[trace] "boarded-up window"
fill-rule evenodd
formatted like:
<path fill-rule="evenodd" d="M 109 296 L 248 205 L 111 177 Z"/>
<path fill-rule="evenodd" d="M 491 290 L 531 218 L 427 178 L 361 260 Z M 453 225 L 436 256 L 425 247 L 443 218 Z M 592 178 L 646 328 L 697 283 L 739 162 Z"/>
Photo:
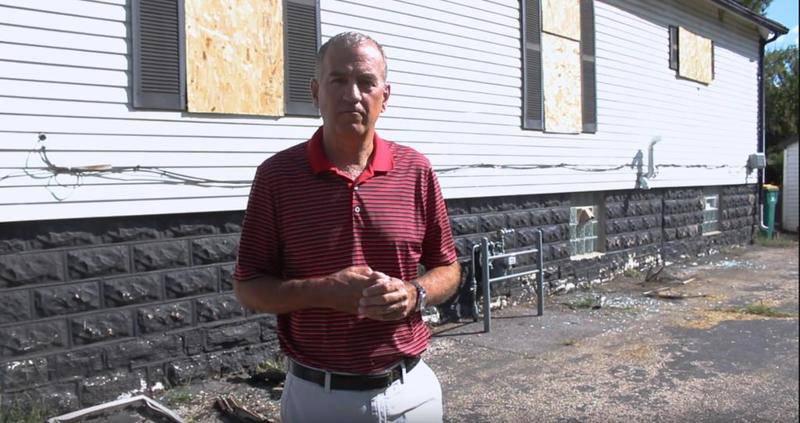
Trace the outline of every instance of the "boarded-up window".
<path fill-rule="evenodd" d="M 131 5 L 132 15 L 133 72 L 132 83 L 133 104 L 134 108 L 180 110 L 185 108 L 184 56 L 183 37 L 184 39 L 183 0 L 133 0 Z"/>
<path fill-rule="evenodd" d="M 670 46 L 669 65 L 670 69 L 676 70 L 679 77 L 707 84 L 711 83 L 714 77 L 714 43 L 709 39 L 700 36 L 682 27 L 678 27 L 670 26 L 669 31 Z"/>
<path fill-rule="evenodd" d="M 187 94 L 188 111 L 192 112 L 281 116 L 284 112 L 283 14 L 281 0 L 237 0 L 234 8 L 227 0 L 184 0 L 186 5 Z"/>
<path fill-rule="evenodd" d="M 542 33 L 543 76 L 545 121 L 545 131 L 563 133 L 580 133 L 582 129 L 581 80 L 580 42 L 546 33 Z"/>
<path fill-rule="evenodd" d="M 131 0 L 131 22 L 133 61 L 132 90 L 134 107 L 189 111 L 194 112 L 280 116 L 286 114 L 319 116 L 309 93 L 309 83 L 314 71 L 314 61 L 319 42 L 319 8 L 316 0 L 237 0 L 234 8 L 224 0 Z"/>
<path fill-rule="evenodd" d="M 593 0 L 526 0 L 523 4 L 523 61 L 524 65 L 523 80 L 523 128 L 544 130 L 548 132 L 569 133 L 596 132 L 596 108 L 594 26 Z"/>

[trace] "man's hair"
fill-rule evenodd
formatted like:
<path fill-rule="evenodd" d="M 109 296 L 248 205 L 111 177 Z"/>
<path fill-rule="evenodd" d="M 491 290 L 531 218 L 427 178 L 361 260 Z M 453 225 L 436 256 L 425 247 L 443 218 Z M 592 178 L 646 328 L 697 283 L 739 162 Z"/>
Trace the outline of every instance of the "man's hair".
<path fill-rule="evenodd" d="M 383 79 L 386 80 L 388 72 L 388 66 L 383 48 L 379 43 L 369 36 L 358 32 L 344 32 L 336 35 L 327 40 L 319 49 L 316 57 L 315 70 L 315 78 L 320 81 L 324 58 L 329 47 L 334 44 L 341 44 L 349 49 L 365 43 L 372 43 L 379 51 L 384 64 L 384 68 Z"/>

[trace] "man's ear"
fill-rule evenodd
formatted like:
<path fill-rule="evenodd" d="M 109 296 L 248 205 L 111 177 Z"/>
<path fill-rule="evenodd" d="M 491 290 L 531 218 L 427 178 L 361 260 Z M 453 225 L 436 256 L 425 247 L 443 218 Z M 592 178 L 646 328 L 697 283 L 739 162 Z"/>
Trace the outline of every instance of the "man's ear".
<path fill-rule="evenodd" d="M 386 110 L 388 102 L 391 92 L 391 86 L 389 83 L 385 83 L 384 86 L 383 95 L 382 108 L 382 112 Z"/>
<path fill-rule="evenodd" d="M 319 107 L 318 94 L 319 88 L 319 84 L 316 78 L 312 78 L 310 81 L 310 90 L 313 101 L 313 104 L 317 107 Z"/>

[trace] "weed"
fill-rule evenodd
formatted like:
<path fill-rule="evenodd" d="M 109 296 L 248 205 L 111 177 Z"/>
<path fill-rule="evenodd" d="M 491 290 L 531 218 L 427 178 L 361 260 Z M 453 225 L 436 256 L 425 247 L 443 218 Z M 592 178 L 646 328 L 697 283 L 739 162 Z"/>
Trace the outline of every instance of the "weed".
<path fill-rule="evenodd" d="M 761 234 L 755 239 L 756 244 L 764 247 L 781 248 L 788 248 L 793 247 L 798 245 L 797 241 L 790 238 L 783 237 L 776 233 L 774 237 L 770 239 L 765 236 Z"/>
<path fill-rule="evenodd" d="M 281 358 L 275 357 L 264 360 L 256 366 L 256 372 L 273 372 L 271 371 L 285 372 L 285 367 L 284 362 Z"/>
<path fill-rule="evenodd" d="M 762 316 L 767 317 L 786 318 L 791 317 L 797 317 L 797 315 L 792 313 L 788 313 L 780 311 L 772 307 L 760 303 L 758 304 L 752 304 L 741 310 L 742 314 L 743 313 Z"/>
<path fill-rule="evenodd" d="M 626 313 L 634 313 L 639 311 L 638 307 L 630 305 L 625 305 L 627 306 L 617 307 L 612 307 L 616 310 Z"/>
<path fill-rule="evenodd" d="M 799 314 L 783 312 L 773 307 L 764 304 L 762 300 L 758 303 L 754 303 L 742 308 L 726 308 L 718 306 L 711 309 L 712 312 L 742 314 L 765 317 L 778 318 L 797 318 Z"/>
<path fill-rule="evenodd" d="M 639 270 L 635 268 L 631 268 L 624 270 L 623 275 L 626 277 L 634 279 L 641 279 L 642 277 L 642 272 Z"/>
<path fill-rule="evenodd" d="M 16 404 L 7 409 L 0 409 L 0 423 L 40 423 L 45 421 L 49 418 L 51 413 L 48 408 L 40 404 L 33 404 L 26 407 Z"/>
<path fill-rule="evenodd" d="M 284 381 L 286 376 L 286 369 L 284 357 L 280 355 L 277 355 L 263 361 L 257 365 L 255 371 L 252 375 L 252 379 L 256 381 L 263 381 L 277 383 Z"/>
<path fill-rule="evenodd" d="M 567 304 L 570 308 L 575 309 L 589 309 L 594 308 L 597 302 L 596 298 L 588 297 L 583 297 L 571 302 Z"/>
<path fill-rule="evenodd" d="M 165 397 L 166 402 L 173 406 L 183 404 L 188 402 L 192 399 L 192 395 L 187 389 L 181 388 L 178 388 L 167 391 Z"/>

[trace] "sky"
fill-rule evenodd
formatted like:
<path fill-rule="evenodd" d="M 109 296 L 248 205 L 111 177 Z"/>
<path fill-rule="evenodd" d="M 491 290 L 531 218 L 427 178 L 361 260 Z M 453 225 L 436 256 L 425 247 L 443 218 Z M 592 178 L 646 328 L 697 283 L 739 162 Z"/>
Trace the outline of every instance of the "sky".
<path fill-rule="evenodd" d="M 767 45 L 767 50 L 771 50 L 777 48 L 782 48 L 791 45 L 798 46 L 798 4 L 797 0 L 773 0 L 766 12 L 767 17 L 780 23 L 790 29 L 789 33 L 782 36 L 773 42 Z"/>

